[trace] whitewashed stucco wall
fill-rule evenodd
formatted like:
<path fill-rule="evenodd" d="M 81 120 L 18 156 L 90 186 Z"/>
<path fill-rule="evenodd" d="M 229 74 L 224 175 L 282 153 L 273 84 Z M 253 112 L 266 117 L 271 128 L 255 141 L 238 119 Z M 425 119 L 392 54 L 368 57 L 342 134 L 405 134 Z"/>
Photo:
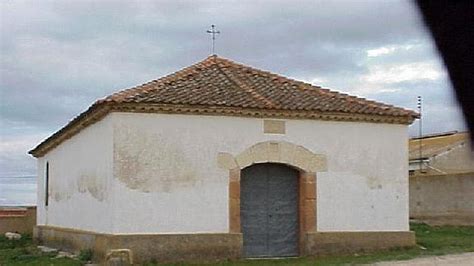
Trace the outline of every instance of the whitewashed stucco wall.
<path fill-rule="evenodd" d="M 67 140 L 49 152 L 44 156 L 38 159 L 37 219 L 37 224 L 101 232 L 112 232 L 109 189 L 112 178 L 113 141 L 112 118 L 106 117 L 100 121 L 84 129 L 78 134 Z M 49 169 L 50 191 L 49 206 L 45 208 L 45 163 L 49 161 Z"/>
<path fill-rule="evenodd" d="M 317 174 L 317 227 L 319 231 L 408 231 L 408 166 L 407 127 L 403 125 L 302 120 L 286 120 L 286 135 L 263 134 L 263 119 L 188 115 L 121 113 L 113 113 L 107 116 L 112 120 L 114 145 L 113 186 L 111 193 L 112 231 L 116 233 L 176 233 L 199 232 L 228 232 L 228 171 L 217 167 L 217 156 L 220 151 L 237 155 L 254 144 L 270 140 L 282 140 L 306 147 L 314 153 L 326 155 L 328 162 L 328 172 Z"/>

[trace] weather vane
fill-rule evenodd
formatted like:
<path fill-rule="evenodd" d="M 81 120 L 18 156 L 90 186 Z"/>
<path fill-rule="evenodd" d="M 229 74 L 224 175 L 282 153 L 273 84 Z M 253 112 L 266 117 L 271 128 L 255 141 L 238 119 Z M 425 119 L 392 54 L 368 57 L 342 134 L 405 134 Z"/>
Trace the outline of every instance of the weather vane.
<path fill-rule="evenodd" d="M 216 54 L 215 53 L 215 36 L 216 34 L 220 34 L 220 31 L 219 31 L 215 29 L 215 25 L 211 25 L 211 30 L 207 30 L 207 33 L 212 34 L 212 55 Z"/>

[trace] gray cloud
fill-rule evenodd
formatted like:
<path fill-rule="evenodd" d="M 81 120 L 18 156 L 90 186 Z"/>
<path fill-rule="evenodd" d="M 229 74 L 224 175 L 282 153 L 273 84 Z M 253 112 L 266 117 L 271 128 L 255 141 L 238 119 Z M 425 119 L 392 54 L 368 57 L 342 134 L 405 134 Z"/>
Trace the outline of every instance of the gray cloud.
<path fill-rule="evenodd" d="M 210 38 L 204 31 L 214 22 L 222 32 L 217 38 L 217 53 L 243 63 L 335 89 L 406 107 L 414 107 L 418 93 L 425 96 L 427 115 L 426 130 L 431 132 L 463 128 L 458 110 L 449 92 L 449 85 L 444 76 L 433 78 L 409 78 L 401 81 L 387 80 L 373 69 L 380 68 L 382 72 L 393 66 L 392 76 L 397 74 L 397 66 L 416 63 L 421 66 L 436 65 L 431 71 L 438 72 L 439 60 L 411 2 L 378 1 L 114 1 L 5 1 L 0 3 L 1 14 L 0 33 L 1 40 L 0 113 L 2 152 L 0 159 L 0 176 L 35 172 L 33 161 L 25 153 L 40 140 L 57 130 L 94 101 L 115 91 L 136 85 L 161 76 L 203 59 L 210 52 Z M 368 57 L 367 51 L 391 46 L 391 52 L 378 56 Z"/>
<path fill-rule="evenodd" d="M 465 125 L 463 121 L 461 112 L 455 101 L 452 91 L 447 89 L 451 86 L 446 79 L 432 81 L 422 81 L 394 83 L 386 86 L 397 90 L 396 93 L 390 92 L 375 93 L 367 96 L 380 101 L 391 103 L 410 109 L 417 110 L 417 96 L 422 94 L 423 108 L 422 112 L 423 118 L 423 129 L 424 133 L 442 132 L 454 130 L 461 130 L 465 129 Z M 418 135 L 418 122 L 415 122 L 410 128 L 409 132 L 412 137 Z"/>

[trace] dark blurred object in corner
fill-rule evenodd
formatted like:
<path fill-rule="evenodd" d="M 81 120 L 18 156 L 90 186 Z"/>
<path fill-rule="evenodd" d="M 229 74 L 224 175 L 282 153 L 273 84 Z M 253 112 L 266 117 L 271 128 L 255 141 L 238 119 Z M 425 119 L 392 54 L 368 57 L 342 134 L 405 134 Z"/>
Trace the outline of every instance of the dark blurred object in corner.
<path fill-rule="evenodd" d="M 450 76 L 451 81 L 456 92 L 457 99 L 461 105 L 470 134 L 472 147 L 474 150 L 474 46 L 474 1 L 470 0 L 460 1 L 453 0 L 449 1 L 445 0 L 438 0 L 434 1 L 426 0 L 415 0 L 423 16 L 425 23 L 431 32 L 437 47 L 441 54 Z"/>

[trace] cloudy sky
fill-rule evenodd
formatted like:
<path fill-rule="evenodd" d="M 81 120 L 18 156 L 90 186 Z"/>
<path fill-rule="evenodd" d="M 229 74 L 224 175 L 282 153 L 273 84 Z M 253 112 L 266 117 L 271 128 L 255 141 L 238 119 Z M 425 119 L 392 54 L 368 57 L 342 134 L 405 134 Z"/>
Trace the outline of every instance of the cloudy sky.
<path fill-rule="evenodd" d="M 42 140 L 59 129 L 94 101 L 113 92 L 157 78 L 203 59 L 210 54 L 210 36 L 205 32 L 212 24 L 216 24 L 221 33 L 217 38 L 216 53 L 232 60 L 332 89 L 409 108 L 416 108 L 416 95 L 424 96 L 424 129 L 426 133 L 464 129 L 462 118 L 451 93 L 448 77 L 429 35 L 423 27 L 418 12 L 410 2 L 402 1 L 24 1 L 1 1 L 0 6 L 1 73 L 0 78 L 0 176 L 35 175 L 35 160 L 26 153 Z M 416 122 L 409 131 L 415 133 Z"/>

